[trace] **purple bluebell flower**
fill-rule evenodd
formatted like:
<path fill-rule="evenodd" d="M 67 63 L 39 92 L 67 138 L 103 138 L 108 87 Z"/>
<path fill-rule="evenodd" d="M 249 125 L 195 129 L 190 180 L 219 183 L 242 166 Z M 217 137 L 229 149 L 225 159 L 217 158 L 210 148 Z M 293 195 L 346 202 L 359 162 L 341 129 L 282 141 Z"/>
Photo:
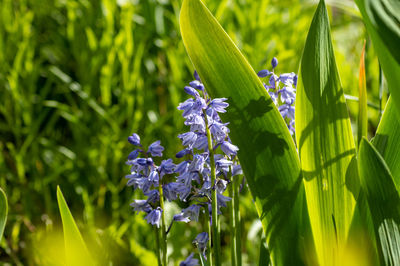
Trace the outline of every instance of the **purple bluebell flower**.
<path fill-rule="evenodd" d="M 195 204 L 194 204 L 190 206 L 189 207 L 182 210 L 180 214 L 174 215 L 174 221 L 181 221 L 186 223 L 190 221 L 198 221 L 198 218 L 200 210 L 200 206 Z"/>
<path fill-rule="evenodd" d="M 226 99 L 228 98 L 216 98 L 210 101 L 209 108 L 214 111 L 220 113 L 224 113 L 226 112 L 225 108 L 226 108 L 230 105 L 224 101 L 228 100 Z"/>
<path fill-rule="evenodd" d="M 163 193 L 165 197 L 169 202 L 173 201 L 177 199 L 178 191 L 178 189 L 180 185 L 180 183 L 172 182 L 170 183 L 168 183 L 162 186 L 163 188 Z"/>
<path fill-rule="evenodd" d="M 217 178 L 216 183 L 216 188 L 218 193 L 222 193 L 226 190 L 228 183 L 226 180 L 219 178 Z"/>
<path fill-rule="evenodd" d="M 194 253 L 191 253 L 186 259 L 179 264 L 179 266 L 195 266 L 199 265 L 199 260 L 194 258 L 193 259 Z"/>
<path fill-rule="evenodd" d="M 157 170 L 152 170 L 154 171 L 151 171 L 148 177 L 149 182 L 156 187 L 158 187 L 159 181 L 159 175 Z"/>
<path fill-rule="evenodd" d="M 277 106 L 281 114 L 285 119 L 285 121 L 291 134 L 294 135 L 294 108 L 295 96 L 298 76 L 294 73 L 284 73 L 278 76 L 273 72 L 275 71 L 270 72 L 267 70 L 263 70 L 259 72 L 263 78 L 269 76 L 269 84 L 263 84 L 270 96 L 275 105 Z M 277 66 L 278 60 L 274 57 L 271 62 L 272 70 Z M 269 73 L 269 75 L 266 74 Z"/>
<path fill-rule="evenodd" d="M 221 144 L 221 149 L 225 154 L 229 156 L 232 155 L 236 155 L 238 151 L 239 150 L 237 146 L 234 145 L 228 141 L 223 141 Z"/>
<path fill-rule="evenodd" d="M 190 131 L 194 132 L 197 131 L 201 133 L 205 133 L 205 122 L 203 118 L 200 115 L 196 114 L 191 114 L 186 117 L 186 121 L 184 123 L 185 125 L 189 125 L 190 127 Z"/>
<path fill-rule="evenodd" d="M 178 138 L 181 139 L 183 147 L 184 146 L 188 146 L 190 149 L 193 146 L 197 139 L 197 134 L 193 132 L 189 131 L 191 132 L 188 132 L 181 134 L 178 135 Z"/>
<path fill-rule="evenodd" d="M 232 164 L 233 166 L 233 162 L 224 158 L 217 160 L 215 163 L 217 169 L 224 172 L 225 174 L 229 172 L 229 168 Z"/>
<path fill-rule="evenodd" d="M 148 197 L 147 202 L 154 204 L 159 201 L 159 195 L 160 197 L 158 190 L 154 189 L 155 190 L 150 190 L 144 193 L 144 195 Z"/>
<path fill-rule="evenodd" d="M 241 175 L 243 174 L 243 172 L 241 167 L 242 166 L 237 164 L 233 166 L 232 175 L 232 176 Z"/>
<path fill-rule="evenodd" d="M 185 86 L 184 90 L 185 90 L 186 93 L 190 95 L 195 97 L 199 97 L 200 96 L 199 94 L 193 87 L 189 86 Z"/>
<path fill-rule="evenodd" d="M 160 226 L 161 217 L 162 209 L 159 207 L 157 207 L 157 208 L 149 212 L 147 216 L 145 218 L 149 224 L 156 225 L 158 229 Z"/>
<path fill-rule="evenodd" d="M 181 174 L 182 174 L 188 171 L 188 169 L 190 162 L 188 161 L 183 161 L 177 165 L 175 169 L 175 172 Z"/>
<path fill-rule="evenodd" d="M 204 156 L 199 154 L 195 154 L 193 157 L 193 161 L 192 162 L 189 166 L 188 169 L 189 171 L 193 171 L 202 172 L 202 171 L 204 167 L 205 160 Z"/>
<path fill-rule="evenodd" d="M 200 76 L 199 75 L 197 71 L 195 70 L 193 74 L 196 80 L 200 82 L 201 82 Z"/>
<path fill-rule="evenodd" d="M 175 155 L 177 159 L 178 158 L 181 158 L 185 156 L 186 155 L 191 153 L 191 150 L 189 149 L 184 149 L 180 151 Z"/>
<path fill-rule="evenodd" d="M 136 211 L 138 213 L 142 211 L 147 213 L 151 211 L 151 206 L 149 205 L 147 200 L 134 200 L 130 205 L 132 208 L 133 206 L 133 211 Z"/>
<path fill-rule="evenodd" d="M 204 258 L 206 258 L 205 254 L 207 246 L 207 243 L 209 239 L 208 233 L 207 232 L 203 232 L 199 234 L 198 234 L 193 242 L 193 244 L 194 244 L 198 247 L 202 254 Z"/>
<path fill-rule="evenodd" d="M 232 198 L 223 195 L 219 193 L 217 193 L 217 200 L 218 214 L 222 214 L 222 212 L 220 210 L 221 207 L 227 207 L 227 201 L 228 203 L 231 199 Z"/>
<path fill-rule="evenodd" d="M 194 148 L 201 150 L 202 150 L 206 151 L 208 148 L 208 139 L 206 134 L 199 134 L 197 137 L 196 142 L 194 144 Z"/>
<path fill-rule="evenodd" d="M 128 156 L 128 160 L 133 160 L 137 158 L 139 154 L 139 150 L 137 149 L 133 150 Z"/>
<path fill-rule="evenodd" d="M 278 61 L 276 57 L 273 57 L 272 61 L 271 59 L 271 65 L 273 69 L 277 67 L 278 63 Z"/>
<path fill-rule="evenodd" d="M 268 70 L 262 70 L 258 72 L 257 75 L 261 78 L 263 78 L 268 76 L 272 73 Z"/>
<path fill-rule="evenodd" d="M 210 128 L 210 130 L 214 138 L 217 142 L 224 140 L 229 132 L 229 129 L 225 126 L 229 123 L 222 124 L 224 123 L 214 122 L 213 122 Z"/>
<path fill-rule="evenodd" d="M 191 98 L 188 99 L 182 103 L 181 102 L 177 108 L 178 110 L 182 110 L 183 112 L 182 116 L 185 117 L 189 116 L 191 113 L 193 108 L 194 100 L 195 99 Z"/>
<path fill-rule="evenodd" d="M 176 166 L 173 162 L 172 159 L 166 159 L 168 160 L 163 160 L 160 165 L 159 169 L 161 178 L 166 174 L 170 174 L 174 173 L 174 170 Z"/>
<path fill-rule="evenodd" d="M 138 134 L 134 133 L 132 135 L 128 137 L 129 144 L 130 142 L 133 145 L 137 146 L 141 146 L 140 142 L 140 138 Z"/>
<path fill-rule="evenodd" d="M 154 142 L 149 146 L 148 151 L 152 156 L 157 157 L 162 157 L 162 153 L 164 149 L 160 144 L 160 141 L 158 140 Z"/>
<path fill-rule="evenodd" d="M 180 184 L 177 188 L 177 192 L 181 201 L 185 202 L 187 201 L 187 197 L 190 195 L 192 188 L 191 184 L 187 185 L 186 185 L 182 183 L 178 183 Z"/>

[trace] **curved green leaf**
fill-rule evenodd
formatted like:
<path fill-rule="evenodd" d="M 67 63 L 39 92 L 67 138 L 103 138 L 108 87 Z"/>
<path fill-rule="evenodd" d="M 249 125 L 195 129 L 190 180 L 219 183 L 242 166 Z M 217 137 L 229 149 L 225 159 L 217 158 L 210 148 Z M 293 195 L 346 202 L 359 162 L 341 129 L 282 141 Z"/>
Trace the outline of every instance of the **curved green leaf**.
<path fill-rule="evenodd" d="M 310 239 L 310 229 L 304 197 L 304 190 L 298 157 L 294 143 L 286 126 L 283 119 L 254 71 L 235 45 L 216 20 L 200 0 L 184 0 L 180 15 L 180 26 L 185 47 L 194 66 L 198 72 L 205 86 L 212 97 L 227 97 L 230 105 L 228 112 L 222 116 L 222 120 L 230 123 L 230 137 L 240 150 L 238 155 L 255 202 L 265 232 L 272 259 L 273 265 L 303 265 L 306 254 L 312 257 L 314 248 Z"/>
<path fill-rule="evenodd" d="M 388 86 L 391 93 L 398 112 L 400 115 L 400 91 L 398 88 L 398 84 L 400 84 L 400 51 L 399 47 L 400 43 L 400 1 L 396 0 L 355 0 L 362 15 L 365 25 L 373 43 L 376 52 L 388 83 Z"/>
<path fill-rule="evenodd" d="M 375 237 L 379 242 L 378 247 L 381 263 L 385 265 L 399 265 L 400 261 L 400 198 L 389 169 L 384 160 L 377 150 L 366 139 L 362 139 L 360 147 L 359 154 L 358 166 L 362 188 L 365 193 L 374 225 Z"/>
<path fill-rule="evenodd" d="M 5 193 L 0 187 L 0 243 L 3 235 L 6 222 L 7 218 L 8 211 L 8 207 L 7 198 Z"/>
<path fill-rule="evenodd" d="M 88 265 L 94 265 L 94 263 L 90 256 L 89 252 L 70 211 L 61 191 L 61 189 L 57 186 L 57 198 L 63 226 L 65 247 L 66 263 L 67 266 Z"/>
<path fill-rule="evenodd" d="M 372 142 L 376 148 L 384 158 L 392 174 L 395 183 L 399 191 L 400 185 L 400 117 L 397 113 L 391 97 L 390 97 L 386 106 L 384 113 L 380 122 L 375 136 Z"/>
<path fill-rule="evenodd" d="M 343 92 L 340 82 L 331 41 L 329 19 L 324 1 L 320 1 L 309 30 L 302 58 L 299 80 L 299 86 L 297 90 L 295 115 L 296 119 L 296 135 L 305 184 L 306 195 L 311 224 L 319 262 L 322 265 L 335 265 L 339 262 L 341 252 L 345 249 L 345 245 L 354 210 L 355 202 L 359 189 L 356 159 L 356 151 Z"/>

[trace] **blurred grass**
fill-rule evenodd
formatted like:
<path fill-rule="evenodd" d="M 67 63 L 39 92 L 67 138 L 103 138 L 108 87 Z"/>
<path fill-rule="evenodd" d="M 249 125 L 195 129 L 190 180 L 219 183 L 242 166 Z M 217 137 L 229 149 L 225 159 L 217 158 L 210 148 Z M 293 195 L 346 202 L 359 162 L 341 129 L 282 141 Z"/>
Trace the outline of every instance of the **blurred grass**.
<path fill-rule="evenodd" d="M 59 240 L 58 230 L 60 223 L 56 199 L 56 186 L 61 186 L 84 236 L 89 242 L 93 252 L 105 261 L 113 261 L 114 265 L 130 265 L 153 263 L 145 260 L 154 249 L 152 231 L 140 215 L 134 215 L 128 205 L 134 196 L 131 189 L 125 187 L 124 175 L 129 171 L 124 162 L 130 149 L 125 138 L 133 132 L 138 132 L 147 144 L 158 138 L 166 148 L 165 154 L 171 158 L 180 149 L 176 134 L 184 131 L 183 120 L 176 107 L 184 98 L 182 87 L 192 79 L 193 69 L 184 49 L 179 32 L 178 18 L 181 0 L 118 0 L 41 0 L 0 0 L 0 185 L 9 197 L 10 212 L 4 238 L 0 244 L 0 262 L 16 265 L 54 265 L 58 264 L 46 257 L 46 248 Z M 209 0 L 204 1 L 243 52 L 256 71 L 266 68 L 274 55 L 279 59 L 278 72 L 297 72 L 306 35 L 315 6 L 315 1 L 241 0 Z M 344 89 L 347 94 L 357 96 L 358 64 L 365 32 L 352 1 L 329 1 L 336 55 Z M 241 202 L 241 213 L 243 217 L 244 260 L 249 264 L 257 264 L 261 233 L 250 195 L 245 189 Z M 174 225 L 169 236 L 171 257 L 176 263 L 192 251 L 191 242 L 200 229 L 195 223 Z M 379 68 L 373 52 L 367 41 L 366 73 L 369 100 L 379 106 Z M 379 111 L 369 108 L 369 128 L 373 133 L 380 115 Z M 349 103 L 352 118 L 357 114 L 357 103 Z M 223 244 L 229 243 L 229 234 L 223 236 Z M 178 211 L 178 205 L 170 205 L 173 210 Z"/>

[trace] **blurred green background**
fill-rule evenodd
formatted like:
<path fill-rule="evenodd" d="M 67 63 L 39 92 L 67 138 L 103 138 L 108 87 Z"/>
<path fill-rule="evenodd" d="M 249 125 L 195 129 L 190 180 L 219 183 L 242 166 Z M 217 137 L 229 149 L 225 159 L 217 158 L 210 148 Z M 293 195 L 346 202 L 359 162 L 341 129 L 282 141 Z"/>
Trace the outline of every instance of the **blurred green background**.
<path fill-rule="evenodd" d="M 8 195 L 10 207 L 4 238 L 0 244 L 0 263 L 12 265 L 59 265 L 62 261 L 62 237 L 56 198 L 56 185 L 60 186 L 84 236 L 94 256 L 107 265 L 155 265 L 153 232 L 142 216 L 133 214 L 129 204 L 133 198 L 140 196 L 125 186 L 125 176 L 130 170 L 124 163 L 131 148 L 126 140 L 133 131 L 139 133 L 146 145 L 159 138 L 166 149 L 164 156 L 173 157 L 181 148 L 176 135 L 185 131 L 181 114 L 175 107 L 186 98 L 182 89 L 192 78 L 193 68 L 186 54 L 179 32 L 179 12 L 182 0 L 0 0 L 0 185 Z M 317 1 L 305 0 L 258 0 L 205 0 L 206 4 L 239 47 L 256 71 L 270 67 L 269 62 L 275 55 L 279 61 L 277 72 L 297 72 L 305 39 Z M 353 1 L 327 1 L 331 19 L 332 31 L 336 57 L 345 94 L 357 97 L 359 60 L 366 33 Z M 250 194 L 245 187 L 241 200 L 243 257 L 245 264 L 258 264 L 261 229 Z M 371 105 L 369 127 L 374 133 L 380 114 L 379 110 L 385 94 L 380 87 L 379 66 L 367 40 L 367 83 Z M 168 237 L 171 265 L 176 264 L 194 250 L 191 243 L 200 229 L 197 223 L 174 225 Z M 167 208 L 168 217 L 176 213 L 185 205 L 169 204 Z M 357 102 L 353 100 L 348 104 L 353 123 L 357 114 Z M 229 248 L 225 248 L 224 259 L 229 266 Z M 229 244 L 229 232 L 223 235 L 223 245 Z M 222 223 L 222 231 L 227 227 L 226 218 Z"/>

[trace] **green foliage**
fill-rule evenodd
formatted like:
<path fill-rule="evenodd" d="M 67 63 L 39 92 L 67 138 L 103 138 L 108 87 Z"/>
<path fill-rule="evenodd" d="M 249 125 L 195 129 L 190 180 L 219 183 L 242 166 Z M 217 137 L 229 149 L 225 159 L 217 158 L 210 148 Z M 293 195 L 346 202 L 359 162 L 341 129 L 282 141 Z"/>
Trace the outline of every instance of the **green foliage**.
<path fill-rule="evenodd" d="M 1 241 L 3 236 L 4 230 L 6 224 L 8 211 L 8 207 L 7 198 L 5 193 L 0 187 L 0 241 Z"/>
<path fill-rule="evenodd" d="M 400 27 L 399 23 L 400 19 L 400 3 L 397 1 L 355 0 L 358 6 L 362 15 L 366 28 L 374 46 L 375 50 L 378 55 L 380 63 L 387 79 L 389 89 L 392 95 L 393 100 L 399 114 L 400 114 L 400 91 L 398 88 L 398 84 L 400 84 L 400 77 L 398 74 L 400 71 L 400 52 L 397 45 L 400 43 Z"/>
<path fill-rule="evenodd" d="M 325 265 L 330 263 L 334 264 L 338 263 L 339 254 L 346 244 L 348 232 L 354 211 L 355 201 L 358 195 L 358 181 L 356 159 L 356 152 L 349 118 L 336 64 L 331 41 L 329 21 L 324 1 L 320 1 L 309 30 L 302 58 L 296 98 L 296 139 L 303 173 L 310 219 L 319 262 Z M 336 247 L 332 244 L 336 242 Z"/>
<path fill-rule="evenodd" d="M 133 215 L 129 207 L 132 191 L 126 188 L 123 176 L 128 172 L 123 163 L 130 150 L 125 138 L 134 131 L 140 133 L 146 143 L 155 138 L 160 139 L 165 147 L 167 156 L 173 157 L 178 150 L 176 134 L 183 131 L 182 119 L 175 106 L 183 99 L 183 86 L 192 79 L 193 68 L 186 54 L 179 32 L 178 20 L 181 0 L 118 1 L 102 0 L 42 0 L 0 0 L 0 133 L 0 186 L 6 190 L 10 207 L 5 237 L 0 246 L 0 262 L 16 265 L 58 265 L 60 256 L 56 248 L 61 244 L 58 229 L 60 222 L 55 192 L 58 183 L 62 186 L 72 211 L 94 258 L 117 265 L 141 265 L 154 263 L 154 244 L 152 231 L 141 215 Z M 260 71 L 274 55 L 280 59 L 279 72 L 287 72 L 297 69 L 307 30 L 314 7 L 309 1 L 288 0 L 232 1 L 208 0 L 204 1 L 255 69 Z M 334 6 L 330 8 L 333 19 L 332 32 L 344 89 L 347 94 L 357 95 L 357 76 L 355 72 L 364 31 L 357 14 L 347 8 Z M 258 216 L 250 195 L 245 187 L 240 200 L 240 210 L 242 217 L 242 239 L 243 263 L 257 264 L 260 232 L 247 235 Z M 175 224 L 169 234 L 170 258 L 175 262 L 183 259 L 192 248 L 191 242 L 199 228 L 194 225 Z M 371 91 L 378 82 L 377 65 L 372 49 L 367 49 L 366 73 L 370 100 L 375 106 L 379 101 L 377 90 Z M 370 109 L 375 118 L 370 118 L 369 128 L 372 133 L 380 113 Z M 177 213 L 184 205 L 175 205 L 170 214 Z M 222 232 L 226 232 L 227 220 L 222 219 Z M 230 241 L 227 233 L 222 236 L 224 245 Z M 349 105 L 353 118 L 357 109 Z M 51 251 L 52 256 L 45 257 L 41 255 Z M 229 257 L 224 246 L 224 260 Z"/>
<path fill-rule="evenodd" d="M 378 241 L 378 251 L 382 265 L 397 265 L 400 260 L 400 237 L 399 233 L 400 225 L 400 199 L 399 194 L 390 171 L 383 158 L 372 144 L 371 145 L 365 138 L 361 142 L 359 156 L 358 167 L 360 174 L 361 185 L 366 195 L 372 218 L 375 236 Z"/>
<path fill-rule="evenodd" d="M 64 198 L 60 188 L 57 186 L 57 199 L 62 220 L 63 226 L 64 235 L 65 251 L 65 260 L 67 266 L 78 265 L 94 265 L 93 261 L 91 257 L 84 241 L 81 235 L 72 215 Z"/>

